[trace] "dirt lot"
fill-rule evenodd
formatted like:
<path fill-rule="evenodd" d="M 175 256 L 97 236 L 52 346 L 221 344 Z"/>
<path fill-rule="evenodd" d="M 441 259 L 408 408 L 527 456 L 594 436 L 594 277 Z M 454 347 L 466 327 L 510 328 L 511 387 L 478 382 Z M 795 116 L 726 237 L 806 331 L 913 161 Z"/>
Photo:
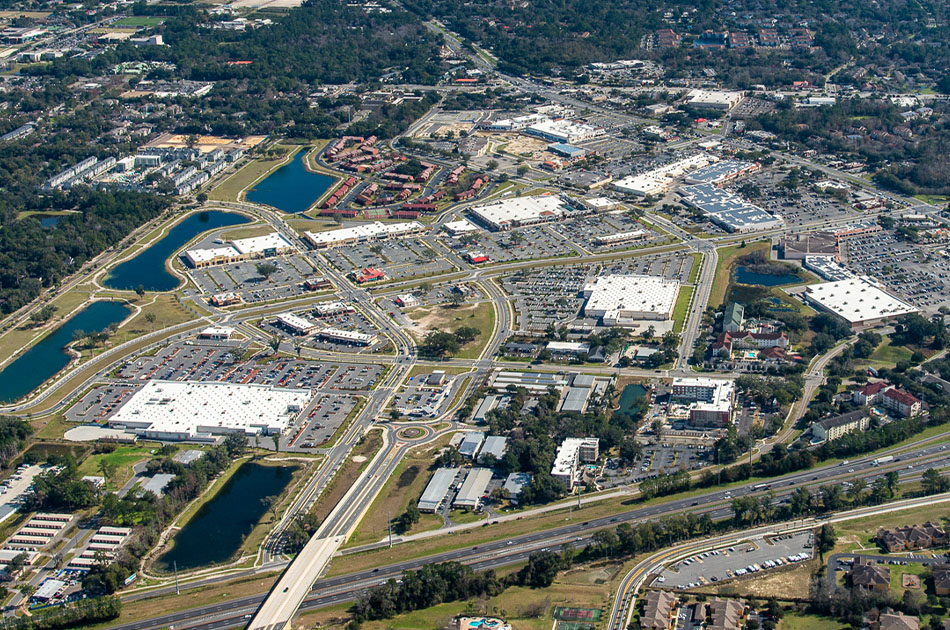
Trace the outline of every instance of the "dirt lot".
<path fill-rule="evenodd" d="M 775 597 L 779 599 L 788 598 L 808 598 L 810 588 L 811 576 L 822 567 L 816 559 L 785 569 L 774 569 L 757 574 L 750 578 L 744 578 L 735 579 L 713 586 L 707 586 L 691 591 L 712 594 L 735 595 L 760 598 Z"/>

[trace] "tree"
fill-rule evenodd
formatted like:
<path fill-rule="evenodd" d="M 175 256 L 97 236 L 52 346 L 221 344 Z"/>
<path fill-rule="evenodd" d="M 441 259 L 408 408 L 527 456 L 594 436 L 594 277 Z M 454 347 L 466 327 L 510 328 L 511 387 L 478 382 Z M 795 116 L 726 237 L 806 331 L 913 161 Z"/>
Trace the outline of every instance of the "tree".
<path fill-rule="evenodd" d="M 117 469 L 117 465 L 113 462 L 103 457 L 99 462 L 98 466 L 98 470 L 108 484 L 113 478 Z"/>
<path fill-rule="evenodd" d="M 833 549 L 836 543 L 836 534 L 832 525 L 828 524 L 824 524 L 819 530 L 816 540 L 816 547 L 819 552 L 822 563 L 824 554 Z"/>
<path fill-rule="evenodd" d="M 277 267 L 274 263 L 266 262 L 260 262 L 255 265 L 255 269 L 258 274 L 266 280 L 277 271 Z"/>
<path fill-rule="evenodd" d="M 498 168 L 499 164 L 496 160 L 492 159 L 488 161 L 486 165 L 486 169 L 490 171 L 493 171 Z"/>
<path fill-rule="evenodd" d="M 145 288 L 143 284 L 139 284 L 136 288 L 135 291 L 139 298 L 145 297 L 144 296 L 146 292 Z"/>
<path fill-rule="evenodd" d="M 924 491 L 928 494 L 937 494 L 950 490 L 950 479 L 944 476 L 937 470 L 933 468 L 929 468 L 922 474 L 922 484 Z"/>
<path fill-rule="evenodd" d="M 481 335 L 481 331 L 478 328 L 470 326 L 463 326 L 455 329 L 455 336 L 459 344 L 463 345 L 474 340 Z"/>
<path fill-rule="evenodd" d="M 269 339 L 268 344 L 271 349 L 273 354 L 277 354 L 280 348 L 281 340 L 279 336 L 275 334 Z"/>
<path fill-rule="evenodd" d="M 550 586 L 553 582 L 558 572 L 562 568 L 560 555 L 552 551 L 541 551 L 530 555 L 526 566 L 518 574 L 519 580 L 522 584 L 536 588 L 545 588 Z"/>
<path fill-rule="evenodd" d="M 154 330 L 154 324 L 156 320 L 156 316 L 154 312 L 150 311 L 146 313 L 144 317 L 147 323 L 148 323 L 153 326 L 152 327 Z"/>
<path fill-rule="evenodd" d="M 455 354 L 459 351 L 459 344 L 455 334 L 433 330 L 428 333 L 418 347 L 419 353 L 423 356 L 439 358 L 443 357 L 447 355 L 451 356 Z"/>
<path fill-rule="evenodd" d="M 522 177 L 526 175 L 530 170 L 530 166 L 523 164 L 517 167 L 517 172 L 518 176 Z"/>
<path fill-rule="evenodd" d="M 51 304 L 47 304 L 38 310 L 30 314 L 30 320 L 36 323 L 42 323 L 47 321 L 52 318 L 52 317 L 59 308 Z"/>

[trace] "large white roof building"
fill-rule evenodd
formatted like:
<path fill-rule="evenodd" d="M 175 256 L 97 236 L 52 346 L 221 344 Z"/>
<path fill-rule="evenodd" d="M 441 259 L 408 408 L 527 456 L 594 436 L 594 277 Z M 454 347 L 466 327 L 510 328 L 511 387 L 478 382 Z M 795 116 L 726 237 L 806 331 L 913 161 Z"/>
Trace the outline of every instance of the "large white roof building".
<path fill-rule="evenodd" d="M 516 227 L 557 220 L 567 215 L 570 207 L 561 198 L 555 195 L 537 195 L 525 197 L 510 198 L 472 208 L 472 214 L 481 222 L 493 230 L 506 230 Z"/>
<path fill-rule="evenodd" d="M 425 231 L 425 227 L 422 223 L 415 221 L 396 223 L 383 223 L 379 221 L 340 229 L 314 233 L 308 231 L 304 233 L 307 240 L 317 249 L 322 249 L 368 242 L 372 242 L 420 234 Z"/>
<path fill-rule="evenodd" d="M 705 153 L 698 153 L 688 157 L 672 162 L 643 173 L 626 177 L 612 182 L 612 187 L 622 192 L 643 196 L 664 193 L 672 187 L 675 179 L 701 168 L 718 161 L 718 157 Z"/>
<path fill-rule="evenodd" d="M 547 119 L 528 126 L 525 130 L 526 134 L 554 142 L 570 143 L 582 142 L 605 134 L 605 129 L 564 119 L 555 120 Z"/>
<path fill-rule="evenodd" d="M 906 314 L 918 312 L 916 307 L 886 292 L 873 278 L 866 276 L 860 276 L 836 281 L 810 285 L 802 295 L 806 301 L 824 310 L 838 315 L 855 327 L 871 325 Z"/>
<path fill-rule="evenodd" d="M 240 431 L 249 436 L 276 434 L 283 432 L 296 415 L 306 407 L 312 395 L 310 390 L 215 382 L 186 382 L 151 380 L 128 400 L 109 421 L 110 425 L 150 439 L 175 440 L 216 441 L 217 436 Z"/>
<path fill-rule="evenodd" d="M 584 310 L 586 316 L 600 318 L 606 326 L 622 325 L 640 320 L 666 320 L 671 319 L 679 290 L 679 282 L 658 276 L 636 275 L 609 275 L 597 277 L 584 287 L 583 293 L 587 300 Z"/>
<path fill-rule="evenodd" d="M 690 91 L 687 95 L 686 105 L 698 108 L 712 109 L 726 111 L 730 110 L 738 104 L 743 98 L 743 93 L 734 91 L 711 90 L 695 89 Z"/>
<path fill-rule="evenodd" d="M 297 250 L 292 243 L 277 231 L 262 236 L 233 240 L 227 244 L 214 247 L 191 249 L 184 252 L 184 257 L 193 268 L 200 268 L 220 264 L 224 264 L 257 258 L 264 258 L 292 253 Z"/>

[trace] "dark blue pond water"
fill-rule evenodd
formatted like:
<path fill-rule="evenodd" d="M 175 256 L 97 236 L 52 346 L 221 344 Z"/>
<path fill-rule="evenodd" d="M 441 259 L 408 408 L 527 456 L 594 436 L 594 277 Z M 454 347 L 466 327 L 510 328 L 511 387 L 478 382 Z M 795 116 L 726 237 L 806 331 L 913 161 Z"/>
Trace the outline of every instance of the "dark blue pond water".
<path fill-rule="evenodd" d="M 164 237 L 133 258 L 122 263 L 112 270 L 103 283 L 106 287 L 119 290 L 135 290 L 140 284 L 148 291 L 167 291 L 177 288 L 180 280 L 166 270 L 165 261 L 192 239 L 203 232 L 222 227 L 246 223 L 250 220 L 240 214 L 218 211 L 194 213 L 173 227 Z"/>
<path fill-rule="evenodd" d="M 267 509 L 262 500 L 267 497 L 278 496 L 290 482 L 295 466 L 270 466 L 249 462 L 242 465 L 213 498 L 202 506 L 197 513 L 174 537 L 172 549 L 160 557 L 157 562 L 161 569 L 170 571 L 176 563 L 179 570 L 193 568 L 227 561 L 238 551 L 244 539 L 264 515 Z"/>
<path fill-rule="evenodd" d="M 286 213 L 301 213 L 311 207 L 334 183 L 334 178 L 323 174 L 311 172 L 306 169 L 304 161 L 307 150 L 301 150 L 296 157 L 247 191 L 245 197 L 247 201 L 269 205 Z"/>
<path fill-rule="evenodd" d="M 41 226 L 45 228 L 55 227 L 59 221 L 63 217 L 56 215 L 51 216 L 41 216 L 40 219 Z"/>
<path fill-rule="evenodd" d="M 795 274 L 788 274 L 774 275 L 757 273 L 749 270 L 744 266 L 738 266 L 735 271 L 735 280 L 741 284 L 768 286 L 769 287 L 798 283 L 802 280 Z"/>
<path fill-rule="evenodd" d="M 647 392 L 646 388 L 639 384 L 628 384 L 623 390 L 620 397 L 618 405 L 618 411 L 623 413 L 632 414 L 636 404 L 639 400 L 646 396 Z"/>
<path fill-rule="evenodd" d="M 119 323 L 127 317 L 131 310 L 127 305 L 118 302 L 96 301 L 62 324 L 58 329 L 48 335 L 3 369 L 0 373 L 0 402 L 12 402 L 27 395 L 66 366 L 70 358 L 64 347 L 72 341 L 74 331 L 79 330 L 89 333 L 101 331 L 114 323 Z"/>

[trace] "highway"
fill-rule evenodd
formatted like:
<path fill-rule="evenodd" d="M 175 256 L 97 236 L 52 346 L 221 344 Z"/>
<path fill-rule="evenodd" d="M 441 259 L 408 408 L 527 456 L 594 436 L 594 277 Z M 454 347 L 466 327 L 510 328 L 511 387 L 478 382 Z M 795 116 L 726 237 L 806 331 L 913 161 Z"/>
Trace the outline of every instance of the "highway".
<path fill-rule="evenodd" d="M 713 489 L 702 495 L 654 502 L 609 516 L 559 526 L 544 530 L 415 559 L 352 574 L 320 579 L 300 601 L 300 610 L 306 610 L 342 601 L 350 601 L 363 590 L 426 564 L 455 560 L 480 568 L 502 566 L 522 560 L 532 552 L 566 543 L 581 544 L 596 530 L 620 524 L 659 520 L 666 516 L 688 511 L 697 515 L 708 514 L 715 520 L 732 518 L 731 499 L 740 496 L 763 496 L 768 492 L 774 493 L 774 502 L 781 502 L 802 486 L 814 490 L 823 485 L 860 478 L 871 483 L 878 477 L 892 471 L 898 472 L 901 483 L 916 481 L 927 467 L 944 468 L 950 466 L 950 450 L 945 442 L 950 432 L 927 439 L 911 443 L 896 451 L 900 453 L 895 461 L 885 465 L 874 466 L 876 455 L 855 459 L 846 466 L 832 465 L 777 477 L 769 482 L 770 488 L 756 490 L 752 484 L 725 489 Z M 186 627 L 207 630 L 246 624 L 244 615 L 253 613 L 264 597 L 259 595 L 197 608 L 138 622 L 113 626 L 118 630 L 153 630 L 172 624 L 179 630 Z M 282 592 L 280 584 L 272 592 Z"/>

